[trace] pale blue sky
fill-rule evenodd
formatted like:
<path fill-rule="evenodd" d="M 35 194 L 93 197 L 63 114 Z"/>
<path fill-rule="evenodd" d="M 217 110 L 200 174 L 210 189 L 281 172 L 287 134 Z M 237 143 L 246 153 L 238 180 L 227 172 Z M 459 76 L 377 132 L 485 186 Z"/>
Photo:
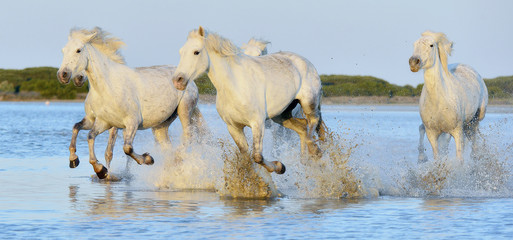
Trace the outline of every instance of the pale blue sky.
<path fill-rule="evenodd" d="M 408 66 L 408 60 L 413 50 L 412 44 L 424 30 L 443 31 L 455 43 L 453 56 L 449 59 L 450 63 L 459 62 L 471 65 L 485 78 L 513 74 L 513 1 L 438 0 L 434 1 L 328 1 L 324 0 L 306 1 L 226 1 L 222 0 L 160 1 L 145 0 L 141 1 L 119 0 L 61 1 L 54 0 L 36 1 L 23 0 L 11 1 L 3 0 L 0 9 L 0 68 L 21 68 L 39 66 L 59 66 L 62 60 L 61 48 L 66 44 L 69 30 L 74 27 L 90 28 L 99 26 L 125 41 L 127 46 L 121 51 L 130 67 L 166 64 L 177 65 L 179 60 L 178 50 L 183 44 L 189 31 L 201 25 L 230 39 L 238 46 L 253 36 L 271 41 L 270 52 L 283 50 L 296 52 L 308 58 L 322 74 L 372 75 L 400 85 L 408 84 L 415 85 L 424 81 L 421 73 L 411 73 Z"/>

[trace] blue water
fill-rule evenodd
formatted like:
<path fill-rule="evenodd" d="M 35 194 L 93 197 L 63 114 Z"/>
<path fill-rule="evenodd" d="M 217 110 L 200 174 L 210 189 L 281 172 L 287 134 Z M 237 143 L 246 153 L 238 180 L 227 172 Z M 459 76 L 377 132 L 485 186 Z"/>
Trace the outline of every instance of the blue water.
<path fill-rule="evenodd" d="M 277 131 L 273 128 L 266 130 L 264 157 L 279 160 L 287 164 L 287 174 L 271 176 L 281 196 L 273 199 L 232 199 L 224 196 L 223 149 L 216 143 L 221 140 L 231 145 L 231 140 L 213 105 L 201 105 L 200 109 L 207 120 L 215 140 L 184 149 L 184 165 L 169 165 L 180 147 L 180 125 L 178 121 L 172 124 L 170 133 L 175 149 L 171 152 L 161 152 L 154 142 L 150 130 L 138 132 L 134 145 L 136 151 L 148 151 L 155 155 L 155 166 L 139 166 L 123 154 L 120 136 L 115 149 L 111 173 L 123 179 L 117 182 L 97 181 L 88 160 L 86 131 L 81 132 L 78 139 L 77 152 L 81 159 L 81 165 L 75 169 L 68 168 L 68 149 L 72 125 L 83 117 L 83 103 L 22 103 L 0 102 L 0 239 L 93 239 L 100 238 L 139 239 L 143 238 L 160 239 L 251 238 L 256 239 L 361 238 L 484 239 L 511 239 L 513 235 L 513 184 L 511 174 L 513 133 L 509 127 L 513 118 L 513 107 L 491 107 L 480 127 L 483 137 L 483 151 L 478 160 L 472 160 L 467 146 L 465 164 L 457 165 L 452 144 L 448 154 L 446 180 L 439 184 L 440 188 L 435 191 L 418 179 L 431 172 L 437 172 L 429 146 L 425 145 L 430 161 L 425 165 L 417 165 L 418 126 L 421 120 L 416 106 L 323 106 L 323 117 L 331 129 L 340 135 L 345 149 L 353 147 L 347 161 L 364 194 L 357 198 L 339 198 L 319 189 L 330 180 L 330 171 L 306 167 L 300 162 L 297 137 L 291 136 L 277 145 L 272 135 Z M 107 136 L 106 132 L 97 138 L 96 154 L 102 162 Z"/>

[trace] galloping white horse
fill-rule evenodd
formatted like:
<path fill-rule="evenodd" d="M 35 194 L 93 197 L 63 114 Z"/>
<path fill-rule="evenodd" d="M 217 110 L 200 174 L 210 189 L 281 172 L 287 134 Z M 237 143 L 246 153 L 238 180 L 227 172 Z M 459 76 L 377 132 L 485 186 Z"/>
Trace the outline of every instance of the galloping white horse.
<path fill-rule="evenodd" d="M 472 142 L 473 152 L 478 147 L 474 136 L 478 128 L 479 123 L 485 116 L 488 99 L 488 94 L 486 86 L 480 75 L 469 66 L 461 64 L 447 64 L 447 59 L 452 50 L 452 44 L 443 33 L 426 32 L 422 33 L 422 37 L 415 42 L 413 55 L 409 60 L 410 70 L 415 73 L 420 69 L 424 69 L 424 79 L 425 83 L 420 98 L 420 113 L 423 123 L 419 128 L 420 135 L 419 150 L 419 162 L 425 161 L 426 157 L 424 153 L 423 140 L 425 132 L 432 146 L 435 159 L 439 158 L 438 142 L 439 136 L 443 133 L 448 133 L 455 139 L 457 159 L 463 161 L 462 154 L 464 147 L 464 136 L 468 137 Z"/>
<path fill-rule="evenodd" d="M 124 152 L 140 164 L 153 164 L 154 160 L 148 152 L 141 155 L 134 152 L 132 144 L 137 129 L 151 128 L 158 143 L 165 147 L 170 147 L 170 140 L 168 134 L 168 127 L 178 114 L 184 128 L 184 134 L 186 142 L 190 132 L 191 119 L 193 114 L 200 114 L 196 107 L 198 96 L 197 86 L 193 85 L 183 91 L 175 90 L 170 80 L 175 68 L 167 66 L 160 66 L 132 69 L 125 65 L 123 58 L 118 51 L 124 43 L 118 39 L 111 37 L 100 28 L 96 28 L 91 31 L 83 30 L 72 30 L 69 37 L 69 41 L 63 49 L 64 58 L 58 73 L 58 77 L 61 83 L 67 83 L 71 79 L 78 81 L 86 78 L 81 74 L 85 72 L 90 84 L 90 89 L 85 102 L 86 117 L 74 126 L 72 140 L 70 147 L 70 167 L 76 167 L 79 162 L 75 153 L 76 135 L 80 129 L 91 129 L 88 135 L 90 161 L 94 170 L 100 179 L 107 177 L 109 171 L 96 158 L 94 151 L 94 143 L 96 136 L 106 130 L 111 128 L 111 137 L 108 143 L 114 138 L 113 133 L 119 128 L 123 128 L 124 142 Z"/>
<path fill-rule="evenodd" d="M 214 33 L 207 33 L 201 26 L 199 29 L 190 32 L 186 43 L 180 50 L 181 59 L 173 77 L 173 82 L 176 88 L 182 90 L 186 88 L 189 82 L 193 81 L 201 74 L 208 71 L 208 76 L 217 90 L 216 107 L 219 114 L 226 124 L 231 135 L 240 150 L 244 154 L 248 152 L 248 144 L 243 131 L 244 126 L 248 126 L 252 129 L 253 141 L 253 160 L 262 165 L 270 172 L 275 172 L 281 174 L 285 173 L 285 165 L 278 161 L 271 162 L 265 161 L 262 155 L 264 127 L 265 119 L 270 118 L 288 128 L 295 130 L 301 138 L 302 153 L 308 146 L 309 154 L 320 155 L 321 151 L 314 141 L 313 136 L 315 130 L 320 131 L 320 118 L 321 84 L 319 76 L 314 66 L 306 59 L 296 54 L 288 52 L 282 52 L 258 57 L 254 57 L 240 53 L 240 49 L 231 42 Z M 293 118 L 290 111 L 300 102 L 307 120 Z"/>

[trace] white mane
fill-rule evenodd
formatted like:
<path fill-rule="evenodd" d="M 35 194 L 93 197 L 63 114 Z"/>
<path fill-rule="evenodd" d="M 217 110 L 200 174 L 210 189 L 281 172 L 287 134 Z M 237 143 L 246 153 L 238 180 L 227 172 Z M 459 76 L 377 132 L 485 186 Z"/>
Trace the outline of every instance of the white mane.
<path fill-rule="evenodd" d="M 268 53 L 267 50 L 267 45 L 271 42 L 259 39 L 251 38 L 248 43 L 242 45 L 241 48 L 241 49 L 245 50 L 245 53 L 247 54 L 246 50 L 247 51 L 248 51 L 252 48 L 254 48 L 258 49 L 260 53 L 259 55 L 265 55 Z"/>
<path fill-rule="evenodd" d="M 449 41 L 445 34 L 440 32 L 437 33 L 429 31 L 426 31 L 420 35 L 425 36 L 429 36 L 433 38 L 437 44 L 438 46 L 439 54 L 443 69 L 448 74 L 450 73 L 448 69 L 448 56 L 450 56 L 452 52 L 453 42 Z"/>
<path fill-rule="evenodd" d="M 195 37 L 202 37 L 202 33 L 205 37 L 205 45 L 207 49 L 217 53 L 222 56 L 236 56 L 241 52 L 239 48 L 229 40 L 221 36 L 216 33 L 208 33 L 207 31 L 201 32 L 198 30 L 194 30 L 189 33 L 188 38 Z"/>
<path fill-rule="evenodd" d="M 96 26 L 93 30 L 79 29 L 72 29 L 69 36 L 72 38 L 84 40 L 90 35 L 95 34 L 92 38 L 88 40 L 88 42 L 111 59 L 116 62 L 121 64 L 125 64 L 124 57 L 119 53 L 120 48 L 126 44 L 118 38 L 114 37 L 110 37 L 110 33 L 107 32 Z"/>

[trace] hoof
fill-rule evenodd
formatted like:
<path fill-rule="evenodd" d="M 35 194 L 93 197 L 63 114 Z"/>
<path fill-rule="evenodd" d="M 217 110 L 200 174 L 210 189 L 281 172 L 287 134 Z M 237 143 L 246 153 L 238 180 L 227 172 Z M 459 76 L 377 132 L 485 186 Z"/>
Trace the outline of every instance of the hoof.
<path fill-rule="evenodd" d="M 154 164 L 154 160 L 152 156 L 148 153 L 144 153 L 143 156 L 144 160 L 144 164 L 148 165 L 152 165 Z"/>
<path fill-rule="evenodd" d="M 72 160 L 70 160 L 69 165 L 70 168 L 75 168 L 79 165 L 80 161 L 79 162 L 78 156 L 76 159 Z"/>
<path fill-rule="evenodd" d="M 419 154 L 418 160 L 418 164 L 422 164 L 427 162 L 428 160 L 427 156 L 424 154 Z"/>
<path fill-rule="evenodd" d="M 277 169 L 276 167 L 276 173 L 279 174 L 284 174 L 286 170 L 286 169 L 285 165 L 278 161 L 274 161 L 272 162 L 276 165 Z"/>
<path fill-rule="evenodd" d="M 108 172 L 107 167 L 106 169 L 103 165 L 102 168 L 100 171 L 96 173 L 99 179 L 104 179 L 108 176 Z"/>

